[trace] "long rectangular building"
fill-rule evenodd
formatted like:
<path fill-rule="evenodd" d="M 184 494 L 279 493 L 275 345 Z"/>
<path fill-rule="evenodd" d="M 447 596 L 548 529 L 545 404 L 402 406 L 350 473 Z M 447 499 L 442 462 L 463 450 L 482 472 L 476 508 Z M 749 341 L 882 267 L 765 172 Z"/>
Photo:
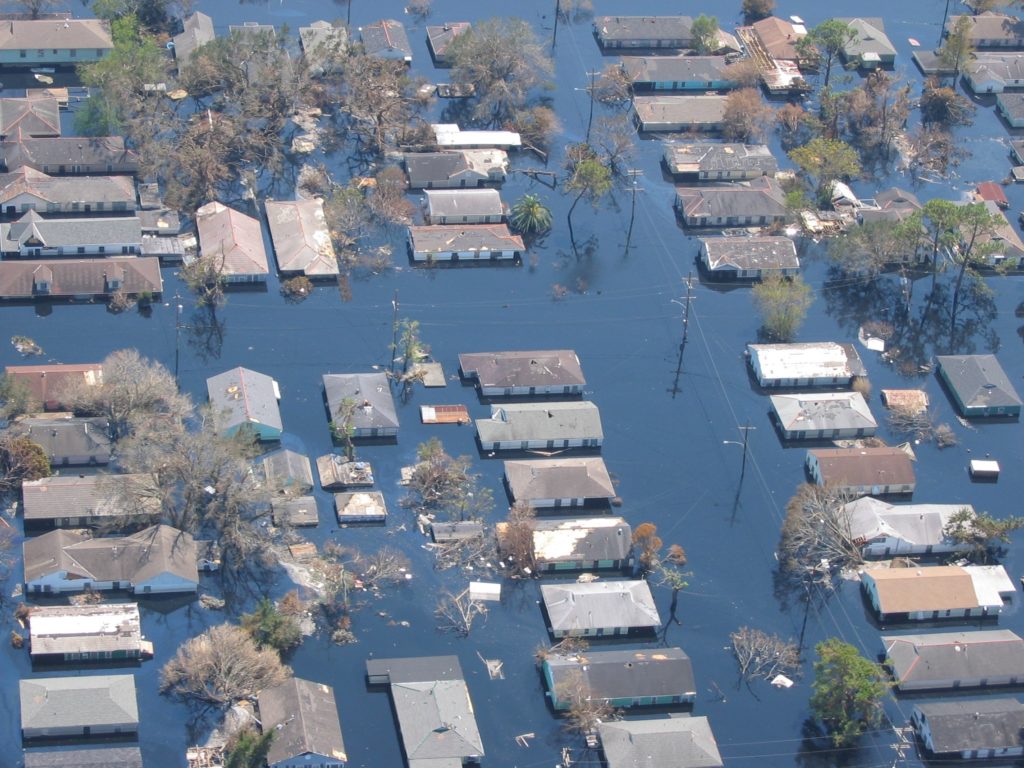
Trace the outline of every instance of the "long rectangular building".
<path fill-rule="evenodd" d="M 39 662 L 112 661 L 138 659 L 153 653 L 151 644 L 143 640 L 139 607 L 134 603 L 72 606 L 39 606 L 32 608 L 29 615 L 30 645 L 32 659 Z"/>

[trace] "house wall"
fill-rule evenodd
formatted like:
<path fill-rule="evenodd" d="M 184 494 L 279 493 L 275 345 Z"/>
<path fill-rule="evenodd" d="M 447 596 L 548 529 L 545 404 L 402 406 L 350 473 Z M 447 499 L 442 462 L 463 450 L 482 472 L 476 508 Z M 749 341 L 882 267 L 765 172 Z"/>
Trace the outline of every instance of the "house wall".
<path fill-rule="evenodd" d="M 352 435 L 355 438 L 366 438 L 389 437 L 394 437 L 398 435 L 398 428 L 382 428 L 357 428 L 353 430 Z"/>
<path fill-rule="evenodd" d="M 774 378 L 767 377 L 762 370 L 760 357 L 756 355 L 750 355 L 751 365 L 761 386 L 768 387 L 805 387 L 848 386 L 852 380 L 852 376 L 834 377 Z"/>
<path fill-rule="evenodd" d="M 17 253 L 21 256 L 30 258 L 100 256 L 137 255 L 141 253 L 141 243 L 108 243 L 79 246 L 41 247 L 22 245 Z"/>
<path fill-rule="evenodd" d="M 591 637 L 614 636 L 623 636 L 629 634 L 629 628 L 621 627 L 616 628 L 577 628 L 561 630 L 556 629 L 552 629 L 553 636 L 557 638 L 568 637 Z"/>
<path fill-rule="evenodd" d="M 786 440 L 807 440 L 824 439 L 842 439 L 858 437 L 865 437 L 874 435 L 876 431 L 875 427 L 821 430 L 789 430 L 784 427 L 781 429 Z"/>
<path fill-rule="evenodd" d="M 23 728 L 22 732 L 24 739 L 49 738 L 71 736 L 89 736 L 123 734 L 129 734 L 136 733 L 138 729 L 138 723 L 126 722 L 124 723 L 87 726 L 37 727 Z"/>
<path fill-rule="evenodd" d="M 35 210 L 41 213 L 67 213 L 71 214 L 105 212 L 119 212 L 134 211 L 136 207 L 135 203 L 127 201 L 105 202 L 94 201 L 68 202 L 49 202 L 44 199 L 29 193 L 23 193 L 3 203 L 2 208 L 5 215 L 13 215 L 26 213 L 30 210 Z"/>
<path fill-rule="evenodd" d="M 873 540 L 864 546 L 862 550 L 865 557 L 881 557 L 893 555 L 920 555 L 949 553 L 969 551 L 971 546 L 948 541 L 927 545 L 914 543 L 895 537 L 887 537 L 880 541 Z"/>
<path fill-rule="evenodd" d="M 140 582 L 133 587 L 134 594 L 163 594 L 196 592 L 199 583 L 165 572 L 145 581 Z"/>
<path fill-rule="evenodd" d="M 999 113 L 1004 117 L 1009 125 L 1016 128 L 1024 127 L 1024 114 L 1016 115 L 1011 115 L 1004 107 L 1000 100 L 997 104 Z"/>
<path fill-rule="evenodd" d="M 138 172 L 138 162 L 118 163 L 101 162 L 89 163 L 78 163 L 32 165 L 38 170 L 49 175 L 93 175 L 116 174 L 134 174 Z"/>
<path fill-rule="evenodd" d="M 504 219 L 504 213 L 494 213 L 482 215 L 427 215 L 431 224 L 458 224 L 462 223 L 475 224 L 502 223 Z"/>
<path fill-rule="evenodd" d="M 601 447 L 604 438 L 593 438 L 579 438 L 547 440 L 503 441 L 487 442 L 481 441 L 481 446 L 486 450 L 518 450 L 541 449 L 576 448 L 587 447 Z"/>
<path fill-rule="evenodd" d="M 79 63 L 96 61 L 104 57 L 111 49 L 86 49 L 78 48 L 68 49 L 64 48 L 58 49 L 10 49 L 0 50 L 0 66 L 22 66 L 29 67 L 39 65 L 74 65 Z"/>
<path fill-rule="evenodd" d="M 738 84 L 734 81 L 726 80 L 688 80 L 678 81 L 666 80 L 662 81 L 646 80 L 635 80 L 632 84 L 634 92 L 666 91 L 693 91 L 726 90 L 736 88 Z"/>
<path fill-rule="evenodd" d="M 759 216 L 745 216 L 711 217 L 701 216 L 683 217 L 684 225 L 696 227 L 718 226 L 729 227 L 756 225 L 765 225 L 785 221 L 785 215 L 761 215 Z"/>
<path fill-rule="evenodd" d="M 267 281 L 267 273 L 254 273 L 252 274 L 225 274 L 221 277 L 226 284 L 243 284 L 262 283 Z"/>
<path fill-rule="evenodd" d="M 105 465 L 109 463 L 109 456 L 101 454 L 97 455 L 79 454 L 71 454 L 67 455 L 49 455 L 51 465 L 72 466 L 101 465 Z"/>
<path fill-rule="evenodd" d="M 244 427 L 246 431 L 250 431 L 260 442 L 272 442 L 279 441 L 283 431 L 265 424 L 254 421 L 249 421 L 223 430 L 223 434 L 230 436 L 237 434 Z"/>
<path fill-rule="evenodd" d="M 582 385 L 515 387 L 479 386 L 481 394 L 486 397 L 507 397 L 559 395 L 571 395 L 582 394 Z"/>
<path fill-rule="evenodd" d="M 716 132 L 721 130 L 723 125 L 722 121 L 716 122 L 674 122 L 644 121 L 638 118 L 641 130 L 647 132 Z"/>
<path fill-rule="evenodd" d="M 430 253 L 419 251 L 413 251 L 413 261 L 418 262 L 455 262 L 478 261 L 511 261 L 521 256 L 521 252 L 514 250 L 482 250 L 480 251 L 467 251 Z"/>
<path fill-rule="evenodd" d="M 902 691 L 950 690 L 955 689 L 984 688 L 1013 685 L 1018 685 L 1024 681 L 1024 677 L 1002 675 L 985 678 L 938 679 L 918 682 L 914 681 L 899 684 L 898 688 Z"/>
<path fill-rule="evenodd" d="M 315 753 L 308 752 L 293 757 L 270 764 L 270 768 L 345 768 L 345 763 L 335 758 Z"/>
<path fill-rule="evenodd" d="M 611 570 L 621 570 L 626 567 L 627 561 L 606 559 L 608 560 L 566 560 L 539 562 L 537 564 L 538 569 L 545 572 L 566 571 Z M 633 561 L 629 559 L 629 564 Z"/>
<path fill-rule="evenodd" d="M 949 380 L 946 370 L 940 366 L 939 373 L 948 390 L 952 396 L 959 412 L 966 417 L 1007 416 L 1019 416 L 1021 411 L 1020 406 L 971 407 L 964 404 L 958 391 Z"/>

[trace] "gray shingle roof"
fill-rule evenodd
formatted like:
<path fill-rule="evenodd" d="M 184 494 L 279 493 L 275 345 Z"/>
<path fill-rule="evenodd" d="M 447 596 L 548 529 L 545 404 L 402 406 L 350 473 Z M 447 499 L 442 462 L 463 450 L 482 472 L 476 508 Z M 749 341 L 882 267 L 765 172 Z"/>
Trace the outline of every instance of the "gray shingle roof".
<path fill-rule="evenodd" d="M 977 355 L 938 356 L 937 360 L 950 385 L 954 388 L 965 407 L 977 408 L 981 407 L 1020 406 L 1022 401 L 1005 372 L 994 355 L 987 354 Z"/>
<path fill-rule="evenodd" d="M 188 62 L 198 48 L 216 38 L 213 21 L 211 17 L 201 12 L 194 12 L 184 20 L 182 32 L 173 38 L 174 50 L 174 55 L 180 66 Z"/>
<path fill-rule="evenodd" d="M 58 101 L 54 98 L 29 99 L 25 98 L 0 98 L 0 136 L 7 138 L 52 137 L 61 136 Z M 0 39 L 11 22 L 0 22 Z"/>
<path fill-rule="evenodd" d="M 261 691 L 258 697 L 259 712 L 264 731 L 274 729 L 275 734 L 266 759 L 270 765 L 309 753 L 343 761 L 347 760 L 333 687 L 299 678 L 293 678 L 282 685 Z"/>
<path fill-rule="evenodd" d="M 268 482 L 276 488 L 286 488 L 306 492 L 312 488 L 313 482 L 311 463 L 308 457 L 303 454 L 287 449 L 280 449 L 257 459 L 257 463 Z"/>
<path fill-rule="evenodd" d="M 662 719 L 624 721 L 603 723 L 598 726 L 602 748 L 608 768 L 663 768 L 667 766 L 674 768 L 721 768 L 723 763 L 707 718 L 682 716 Z"/>
<path fill-rule="evenodd" d="M 331 418 L 334 419 L 344 401 L 348 399 L 354 400 L 357 405 L 352 421 L 355 429 L 397 429 L 399 425 L 396 408 L 387 377 L 385 373 L 358 373 L 354 374 L 327 374 L 322 377 Z"/>
<path fill-rule="evenodd" d="M 32 138 L 25 137 L 20 141 L 7 141 L 0 143 L 0 159 L 5 169 L 13 169 L 23 165 L 39 169 L 43 166 L 104 165 L 109 164 L 120 167 L 138 165 L 138 154 L 133 150 L 125 148 L 123 138 L 118 136 L 94 137 L 76 137 Z"/>
<path fill-rule="evenodd" d="M 90 517 L 99 522 L 104 519 L 130 513 L 120 496 L 132 488 L 133 484 L 144 479 L 143 475 L 130 474 L 122 475 L 87 475 L 81 476 L 73 474 L 49 477 L 33 481 L 25 481 L 22 485 L 22 503 L 25 521 L 51 521 L 57 518 L 75 518 Z M 150 509 L 154 514 L 159 512 L 159 501 L 139 498 L 140 509 Z"/>
<path fill-rule="evenodd" d="M 99 19 L 24 19 L 14 20 L 6 19 L 0 25 L 0 50 L 37 49 L 112 49 L 113 45 L 108 25 Z"/>
<path fill-rule="evenodd" d="M 15 253 L 29 247 L 56 248 L 87 247 L 107 245 L 140 245 L 142 241 L 141 221 L 136 217 L 79 218 L 71 219 L 45 219 L 34 210 L 30 210 L 17 221 L 10 224 L 0 224 L 0 248 L 6 253 Z"/>
<path fill-rule="evenodd" d="M 709 173 L 720 171 L 753 171 L 773 176 L 778 168 L 778 162 L 767 145 L 752 145 L 737 143 L 689 142 L 666 144 L 664 158 L 670 172 L 677 174 L 704 172 Z"/>
<path fill-rule="evenodd" d="M 586 382 L 578 357 L 573 350 L 528 350 L 498 352 L 464 353 L 459 355 L 460 368 L 463 376 L 476 378 L 481 387 L 491 388 L 583 386 Z"/>
<path fill-rule="evenodd" d="M 25 679 L 19 680 L 22 729 L 68 728 L 73 727 L 96 727 L 120 725 L 137 725 L 139 720 L 134 676 L 130 675 L 90 675 L 90 676 Z"/>
<path fill-rule="evenodd" d="M 789 213 L 785 203 L 785 194 L 778 182 L 768 177 L 762 177 L 749 182 L 720 183 L 689 187 L 677 186 L 676 193 L 685 218 L 754 217 L 786 217 Z"/>
<path fill-rule="evenodd" d="M 841 18 L 836 20 L 845 22 L 855 33 L 854 38 L 843 46 L 843 54 L 848 58 L 859 57 L 871 53 L 879 54 L 880 58 L 896 56 L 896 50 L 884 30 L 884 20 L 876 17 L 864 18 L 857 18 Z"/>
<path fill-rule="evenodd" d="M 108 462 L 111 454 L 111 440 L 109 434 L 109 425 L 106 419 L 101 417 L 83 418 L 33 418 L 25 419 L 20 422 L 27 430 L 27 436 L 42 447 L 53 464 L 62 463 L 65 457 L 72 460 L 76 457 L 94 457 L 95 463 L 104 464 Z"/>
<path fill-rule="evenodd" d="M 317 20 L 306 26 L 300 26 L 298 31 L 303 54 L 313 67 L 322 70 L 327 65 L 331 63 L 331 57 L 343 53 L 348 47 L 348 30 L 342 25 L 336 26 L 327 21 Z"/>
<path fill-rule="evenodd" d="M 794 242 L 790 238 L 779 236 L 767 236 L 763 237 L 726 237 L 700 238 L 707 255 L 708 268 L 712 271 L 730 269 L 740 270 L 791 269 L 798 269 L 800 265 Z"/>
<path fill-rule="evenodd" d="M 322 201 L 318 199 L 291 201 L 267 201 L 265 205 L 267 217 L 279 270 L 283 272 L 299 272 L 309 277 L 327 277 L 337 275 L 339 270 L 334 248 L 326 222 Z"/>
<path fill-rule="evenodd" d="M 638 95 L 633 98 L 633 108 L 645 131 L 667 130 L 663 125 L 704 125 L 713 127 L 722 124 L 727 100 L 726 95 Z"/>
<path fill-rule="evenodd" d="M 523 251 L 525 246 L 521 236 L 513 235 L 506 224 L 454 224 L 450 225 L 414 226 L 408 228 L 414 252 L 433 254 L 475 251 Z"/>
<path fill-rule="evenodd" d="M 680 647 L 651 650 L 629 650 L 587 651 L 575 656 L 550 655 L 546 660 L 556 691 L 562 681 L 571 680 L 576 673 L 581 674 L 591 696 L 604 699 L 682 695 L 694 696 L 696 691 L 691 660 Z"/>
<path fill-rule="evenodd" d="M 683 56 L 628 56 L 622 58 L 622 68 L 633 83 L 665 82 L 727 81 L 731 78 L 725 56 Z"/>
<path fill-rule="evenodd" d="M 692 39 L 692 18 L 687 16 L 599 16 L 594 19 L 594 29 L 601 42 L 614 42 L 622 40 L 648 40 L 653 42 L 661 40 L 675 40 L 688 41 Z"/>
<path fill-rule="evenodd" d="M 276 384 L 272 377 L 246 368 L 239 367 L 208 378 L 207 383 L 208 394 L 218 428 L 222 431 L 232 430 L 249 423 L 260 424 L 279 431 L 283 429 Z"/>
<path fill-rule="evenodd" d="M 539 460 L 506 461 L 504 465 L 505 475 L 514 500 L 578 498 L 589 499 L 612 498 L 615 494 L 614 486 L 602 457 L 580 457 Z"/>
<path fill-rule="evenodd" d="M 445 190 L 426 190 L 428 215 L 432 219 L 440 217 L 481 216 L 499 216 L 503 214 L 504 208 L 499 192 L 494 189 L 473 189 Z"/>
<path fill-rule="evenodd" d="M 858 392 L 820 392 L 770 395 L 771 406 L 784 430 L 789 431 L 809 431 L 845 429 L 859 429 L 872 430 L 876 428 L 877 424 L 863 396 Z"/>
<path fill-rule="evenodd" d="M 886 653 L 886 662 L 892 669 L 897 685 L 916 689 L 937 688 L 948 685 L 950 681 L 964 681 L 1014 677 L 1024 681 L 1024 639 L 1009 630 L 973 630 L 964 632 L 882 636 L 881 640 Z"/>
<path fill-rule="evenodd" d="M 491 405 L 491 418 L 475 420 L 475 424 L 480 440 L 484 443 L 514 441 L 559 440 L 564 439 L 603 439 L 603 431 L 598 407 L 590 401 L 574 402 L 532 403 L 513 403 L 502 405 Z"/>
<path fill-rule="evenodd" d="M 869 542 L 876 537 L 885 536 L 900 539 L 914 546 L 936 546 L 946 542 L 947 538 L 943 531 L 950 518 L 962 510 L 967 510 L 974 514 L 974 508 L 968 504 L 912 504 L 896 505 L 868 496 L 849 502 L 843 507 L 853 539 Z"/>
<path fill-rule="evenodd" d="M 101 747 L 90 749 L 55 750 L 45 751 L 25 751 L 24 756 L 24 768 L 67 768 L 72 765 L 78 768 L 144 768 L 140 747 Z"/>
<path fill-rule="evenodd" d="M 411 59 L 412 51 L 405 28 L 399 21 L 391 19 L 384 19 L 364 26 L 360 28 L 361 41 L 367 54 L 385 58 L 398 59 Z"/>
<path fill-rule="evenodd" d="M 22 166 L 0 175 L 0 202 L 6 203 L 23 195 L 29 195 L 44 203 L 53 203 L 66 206 L 76 203 L 113 205 L 124 204 L 125 210 L 134 210 L 137 202 L 133 177 L 126 175 L 96 176 L 51 176 L 28 166 Z"/>
<path fill-rule="evenodd" d="M 541 584 L 542 596 L 552 628 L 555 632 L 605 628 L 657 628 L 660 624 L 660 617 L 648 584 L 645 580 L 604 580 L 589 583 Z"/>
<path fill-rule="evenodd" d="M 931 732 L 931 744 L 935 754 L 944 754 L 972 750 L 981 750 L 1019 748 L 1024 745 L 1024 704 L 1015 699 L 1005 698 L 989 698 L 978 700 L 921 703 L 915 707 L 915 711 L 926 717 Z"/>
<path fill-rule="evenodd" d="M 432 760 L 480 756 L 484 756 L 484 749 L 475 718 L 467 686 L 463 679 L 392 683 L 391 691 L 404 745 L 410 768 L 429 767 Z"/>

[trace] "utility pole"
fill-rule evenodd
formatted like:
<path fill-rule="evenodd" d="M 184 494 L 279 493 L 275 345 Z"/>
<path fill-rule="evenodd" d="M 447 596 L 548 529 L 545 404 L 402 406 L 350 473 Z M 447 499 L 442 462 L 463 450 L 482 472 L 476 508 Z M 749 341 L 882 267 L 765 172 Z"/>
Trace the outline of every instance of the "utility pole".
<path fill-rule="evenodd" d="M 643 191 L 637 187 L 637 178 L 643 174 L 643 171 L 638 169 L 629 169 L 625 172 L 632 180 L 631 189 L 631 212 L 625 247 L 627 256 L 630 247 L 635 217 L 636 197 L 638 191 Z"/>
<path fill-rule="evenodd" d="M 756 430 L 756 427 L 751 426 L 748 420 L 747 425 L 737 428 L 743 431 L 742 456 L 741 473 L 740 477 L 741 483 L 744 476 L 747 460 L 749 431 Z"/>
<path fill-rule="evenodd" d="M 941 47 L 942 43 L 943 37 L 945 33 L 945 29 L 949 14 L 950 0 L 946 0 L 944 14 L 942 24 L 939 32 L 940 36 L 937 45 Z"/>
<path fill-rule="evenodd" d="M 180 340 L 181 318 L 183 307 L 180 300 L 180 295 L 176 292 L 174 297 L 175 305 L 175 351 L 174 378 L 177 385 L 179 374 L 180 350 Z"/>
<path fill-rule="evenodd" d="M 598 73 L 596 70 L 592 70 L 586 73 L 590 76 L 590 84 L 588 91 L 590 102 L 588 122 L 587 126 L 586 141 L 589 146 L 592 123 L 594 111 L 594 103 L 595 99 L 594 95 L 595 83 L 595 79 Z"/>
<path fill-rule="evenodd" d="M 553 53 L 556 46 L 558 26 L 561 7 L 561 0 L 555 0 L 554 24 L 554 28 L 552 42 L 552 51 Z"/>
<path fill-rule="evenodd" d="M 669 391 L 674 399 L 680 390 L 679 383 L 682 371 L 683 356 L 688 336 L 688 326 L 690 310 L 690 305 L 694 297 L 692 295 L 692 287 L 694 279 L 691 271 L 684 280 L 687 290 L 685 298 L 682 338 L 679 347 L 679 351 L 673 386 Z M 672 299 L 672 303 L 681 304 L 680 300 Z"/>
<path fill-rule="evenodd" d="M 398 312 L 399 306 L 398 291 L 397 287 L 394 291 L 392 303 L 393 311 L 392 327 L 393 333 L 393 339 L 391 347 L 392 358 L 390 367 L 392 381 L 394 378 L 396 357 L 397 355 L 398 331 Z"/>

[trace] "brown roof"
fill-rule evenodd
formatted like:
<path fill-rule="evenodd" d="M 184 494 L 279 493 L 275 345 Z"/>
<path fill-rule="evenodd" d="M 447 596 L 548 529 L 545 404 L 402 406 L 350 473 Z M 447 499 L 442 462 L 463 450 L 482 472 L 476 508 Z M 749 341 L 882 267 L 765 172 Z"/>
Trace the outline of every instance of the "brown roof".
<path fill-rule="evenodd" d="M 772 16 L 754 23 L 752 27 L 767 52 L 776 59 L 785 60 L 797 60 L 799 57 L 794 42 L 804 35 L 798 35 L 793 24 L 776 16 Z"/>
<path fill-rule="evenodd" d="M 56 398 L 70 384 L 81 381 L 88 385 L 97 385 L 102 383 L 103 367 L 99 362 L 90 364 L 62 364 L 6 366 L 6 374 L 14 380 L 27 387 L 34 400 L 49 408 L 57 409 L 61 404 Z"/>
<path fill-rule="evenodd" d="M 106 24 L 99 19 L 29 19 L 3 20 L 0 24 L 0 50 L 39 49 L 113 49 L 113 43 Z"/>
<path fill-rule="evenodd" d="M 268 274 L 269 268 L 260 223 L 254 218 L 214 201 L 199 208 L 196 213 L 196 219 L 200 245 L 203 255 L 215 255 L 223 260 L 223 273 L 229 275 Z"/>
<path fill-rule="evenodd" d="M 17 132 L 26 137 L 57 137 L 61 135 L 58 100 L 54 98 L 2 98 L 0 102 L 0 135 L 9 136 Z"/>
<path fill-rule="evenodd" d="M 326 222 L 322 201 L 318 199 L 292 201 L 266 201 L 265 207 L 279 269 L 284 272 L 300 272 L 309 277 L 336 276 L 340 270 Z"/>
<path fill-rule="evenodd" d="M 936 566 L 920 568 L 891 568 L 866 571 L 864 575 L 874 581 L 878 600 L 879 611 L 883 614 L 906 613 L 912 612 L 977 608 L 979 604 L 971 576 L 962 568 L 955 566 Z"/>
<path fill-rule="evenodd" d="M 108 295 L 114 291 L 108 281 L 120 279 L 123 292 L 128 294 L 159 293 L 162 289 L 162 280 L 158 259 L 154 257 L 112 257 L 104 259 L 70 259 L 27 261 L 0 261 L 0 299 L 34 298 L 38 296 L 65 297 Z M 37 284 L 49 282 L 49 289 L 44 293 L 36 291 Z"/>
<path fill-rule="evenodd" d="M 925 412 L 929 404 L 928 394 L 924 391 L 917 389 L 882 389 L 880 393 L 882 401 L 888 408 L 906 409 L 915 412 Z"/>
<path fill-rule="evenodd" d="M 901 449 L 890 447 L 848 448 L 813 449 L 809 452 L 817 458 L 823 482 L 831 484 L 858 486 L 904 484 L 915 482 L 915 473 L 910 456 Z"/>
<path fill-rule="evenodd" d="M 134 210 L 136 203 L 136 192 L 133 177 L 126 175 L 100 176 L 51 176 L 28 166 L 22 166 L 0 176 L 0 203 L 6 203 L 23 194 L 31 195 L 46 203 L 68 204 L 79 203 L 91 204 L 96 203 L 124 203 L 126 209 Z"/>

